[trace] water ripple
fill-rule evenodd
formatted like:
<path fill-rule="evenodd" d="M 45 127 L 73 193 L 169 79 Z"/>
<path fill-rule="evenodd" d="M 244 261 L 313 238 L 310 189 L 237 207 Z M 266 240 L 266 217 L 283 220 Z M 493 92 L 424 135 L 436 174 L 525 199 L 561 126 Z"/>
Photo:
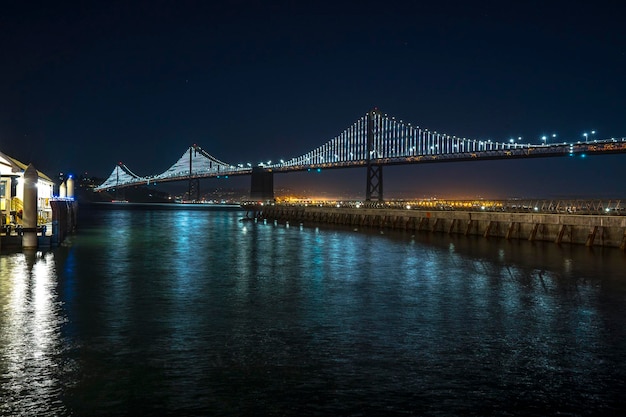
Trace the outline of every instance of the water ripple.
<path fill-rule="evenodd" d="M 68 246 L 47 253 L 0 254 L 0 414 L 20 416 L 227 415 L 393 415 L 561 415 L 584 416 L 624 409 L 623 391 L 626 386 L 626 280 L 623 255 L 619 251 L 596 253 L 574 248 L 440 236 L 341 230 L 238 222 L 237 212 L 122 211 L 84 212 L 80 232 Z"/>

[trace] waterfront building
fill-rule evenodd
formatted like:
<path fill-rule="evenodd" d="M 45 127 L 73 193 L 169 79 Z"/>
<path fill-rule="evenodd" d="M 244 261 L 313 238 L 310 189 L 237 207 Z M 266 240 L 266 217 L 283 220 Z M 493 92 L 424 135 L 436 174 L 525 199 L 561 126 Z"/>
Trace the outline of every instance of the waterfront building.
<path fill-rule="evenodd" d="M 29 166 L 5 154 L 0 151 L 0 228 L 6 224 L 18 225 L 22 224 L 22 219 L 24 195 L 24 173 Z M 37 170 L 38 177 L 37 186 L 37 224 L 44 224 L 50 222 L 52 218 L 52 209 L 50 203 L 51 198 L 53 197 L 54 183 L 48 176 Z"/>

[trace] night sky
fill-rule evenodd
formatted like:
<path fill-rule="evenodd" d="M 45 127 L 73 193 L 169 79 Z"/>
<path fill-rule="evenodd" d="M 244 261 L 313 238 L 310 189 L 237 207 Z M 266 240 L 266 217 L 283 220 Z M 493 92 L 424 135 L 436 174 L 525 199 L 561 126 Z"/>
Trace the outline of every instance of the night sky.
<path fill-rule="evenodd" d="M 141 176 L 164 172 L 194 142 L 221 160 L 232 164 L 284 159 L 301 155 L 336 136 L 372 107 L 422 127 L 463 137 L 503 141 L 521 136 L 524 142 L 539 143 L 542 135 L 556 133 L 559 141 L 583 140 L 582 133 L 596 129 L 598 139 L 626 136 L 626 7 L 618 1 L 387 1 L 346 2 L 176 1 L 29 2 L 15 1 L 3 5 L 0 15 L 0 151 L 28 163 L 53 176 L 62 171 L 106 177 L 120 160 Z M 626 197 L 623 179 L 626 155 L 418 165 L 385 168 L 385 197 L 409 193 L 417 197 Z M 362 168 L 309 174 L 275 175 L 275 187 L 365 192 L 365 172 Z"/>

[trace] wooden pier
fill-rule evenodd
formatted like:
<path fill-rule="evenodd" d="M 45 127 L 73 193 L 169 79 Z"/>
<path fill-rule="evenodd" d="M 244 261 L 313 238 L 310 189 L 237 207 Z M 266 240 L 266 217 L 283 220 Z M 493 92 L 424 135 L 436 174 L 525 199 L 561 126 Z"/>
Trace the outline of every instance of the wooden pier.
<path fill-rule="evenodd" d="M 77 225 L 77 217 L 78 203 L 73 199 L 61 198 L 57 198 L 50 201 L 52 209 L 52 220 L 50 224 L 44 226 L 40 226 L 31 231 L 36 232 L 37 245 L 37 249 L 44 249 L 54 247 L 60 245 L 64 240 L 68 234 L 74 233 Z M 23 248 L 23 241 L 25 228 L 8 225 L 4 225 L 0 230 L 0 250 L 19 250 Z"/>

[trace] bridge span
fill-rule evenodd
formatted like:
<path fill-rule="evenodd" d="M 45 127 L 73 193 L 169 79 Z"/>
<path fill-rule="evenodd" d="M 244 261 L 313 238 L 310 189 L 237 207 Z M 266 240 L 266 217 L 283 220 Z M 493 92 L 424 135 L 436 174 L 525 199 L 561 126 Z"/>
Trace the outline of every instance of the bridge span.
<path fill-rule="evenodd" d="M 525 144 L 513 141 L 505 142 L 471 139 L 440 133 L 406 123 L 374 109 L 364 115 L 333 139 L 306 153 L 288 160 L 270 161 L 253 166 L 249 164 L 229 164 L 218 159 L 198 145 L 191 145 L 172 166 L 160 174 L 145 176 L 136 175 L 123 163 L 118 164 L 107 179 L 95 191 L 113 190 L 125 187 L 188 180 L 190 199 L 196 193 L 199 199 L 199 180 L 203 178 L 217 178 L 244 175 L 251 175 L 251 200 L 273 200 L 273 174 L 312 170 L 363 167 L 366 171 L 365 201 L 383 201 L 383 167 L 390 165 L 531 158 L 543 157 L 584 156 L 588 154 L 609 154 L 626 152 L 626 137 L 599 140 L 555 143 Z"/>

